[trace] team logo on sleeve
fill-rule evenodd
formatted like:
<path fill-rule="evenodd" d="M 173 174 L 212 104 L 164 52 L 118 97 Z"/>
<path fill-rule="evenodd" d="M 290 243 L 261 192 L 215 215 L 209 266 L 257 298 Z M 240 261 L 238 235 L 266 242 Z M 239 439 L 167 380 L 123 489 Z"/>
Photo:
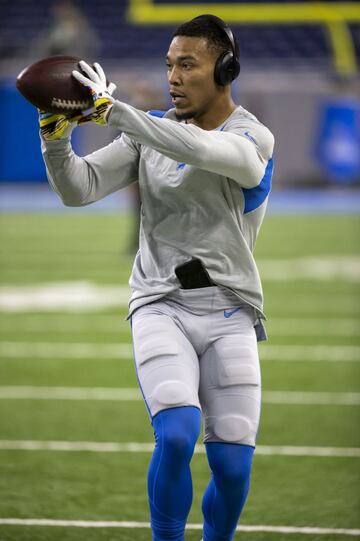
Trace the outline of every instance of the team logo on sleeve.
<path fill-rule="evenodd" d="M 255 144 L 257 144 L 256 140 L 250 135 L 249 131 L 245 131 L 247 132 L 244 132 L 244 135 Z"/>

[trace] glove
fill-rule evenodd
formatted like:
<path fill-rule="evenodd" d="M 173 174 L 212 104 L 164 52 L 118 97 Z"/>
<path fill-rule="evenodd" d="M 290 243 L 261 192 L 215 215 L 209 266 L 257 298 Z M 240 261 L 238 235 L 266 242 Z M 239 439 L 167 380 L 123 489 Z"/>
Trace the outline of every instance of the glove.
<path fill-rule="evenodd" d="M 57 140 L 64 139 L 70 137 L 71 133 L 76 126 L 81 115 L 71 116 L 67 116 L 64 114 L 56 114 L 49 112 L 43 111 L 38 109 L 39 115 L 40 132 L 43 139 L 47 141 Z"/>
<path fill-rule="evenodd" d="M 91 121 L 101 125 L 105 125 L 107 115 L 115 101 L 112 95 L 117 86 L 113 83 L 107 84 L 105 73 L 99 63 L 94 63 L 93 68 L 88 65 L 85 61 L 79 61 L 80 68 L 89 76 L 87 77 L 75 70 L 71 73 L 80 83 L 90 89 L 94 105 L 92 109 L 83 112 L 78 124 Z"/>

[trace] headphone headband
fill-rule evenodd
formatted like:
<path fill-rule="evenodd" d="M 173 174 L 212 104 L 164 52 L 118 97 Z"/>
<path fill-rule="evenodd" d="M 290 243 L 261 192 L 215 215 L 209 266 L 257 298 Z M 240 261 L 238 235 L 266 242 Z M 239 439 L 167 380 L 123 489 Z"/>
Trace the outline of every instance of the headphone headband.
<path fill-rule="evenodd" d="M 221 54 L 216 63 L 215 68 L 214 75 L 216 83 L 222 86 L 229 84 L 239 75 L 240 67 L 239 59 L 237 57 L 235 39 L 231 28 L 220 18 L 211 14 L 204 14 L 194 18 L 193 20 L 203 19 L 211 21 L 226 35 L 231 49 Z"/>
<path fill-rule="evenodd" d="M 220 18 L 214 15 L 210 14 L 204 14 L 196 17 L 192 20 L 205 19 L 212 21 L 223 33 L 225 33 L 231 46 L 231 51 L 234 55 L 235 58 L 236 54 L 236 49 L 234 36 L 232 31 L 230 27 Z"/>

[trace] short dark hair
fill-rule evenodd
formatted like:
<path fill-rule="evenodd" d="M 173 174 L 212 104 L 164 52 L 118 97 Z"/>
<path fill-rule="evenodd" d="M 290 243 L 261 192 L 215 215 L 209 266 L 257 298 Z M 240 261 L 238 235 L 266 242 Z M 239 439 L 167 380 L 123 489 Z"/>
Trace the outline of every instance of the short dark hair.
<path fill-rule="evenodd" d="M 221 23 L 226 27 L 226 23 L 220 19 L 218 25 L 213 19 L 219 19 L 211 15 L 202 15 L 182 24 L 177 28 L 173 34 L 173 37 L 179 36 L 198 37 L 207 38 L 208 46 L 214 50 L 217 56 L 228 51 L 232 51 L 232 47 L 228 37 L 227 37 L 226 32 L 220 28 Z M 235 52 L 235 57 L 239 59 L 239 46 L 236 38 L 234 35 Z"/>

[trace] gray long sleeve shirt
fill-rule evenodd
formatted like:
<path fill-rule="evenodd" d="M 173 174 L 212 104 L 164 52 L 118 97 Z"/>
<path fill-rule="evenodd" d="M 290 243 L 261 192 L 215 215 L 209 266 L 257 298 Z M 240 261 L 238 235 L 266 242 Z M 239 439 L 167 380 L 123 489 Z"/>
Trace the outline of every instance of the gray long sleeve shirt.
<path fill-rule="evenodd" d="M 274 140 L 271 132 L 252 115 L 239 105 L 218 129 L 208 131 L 191 124 L 177 121 L 173 109 L 163 114 L 148 114 L 116 100 L 109 116 L 108 124 L 121 131 L 122 135 L 107 146 L 83 158 L 74 154 L 69 139 L 47 142 L 41 141 L 49 182 L 67 206 L 87 205 L 138 180 L 142 203 L 140 237 L 140 249 L 136 256 L 130 281 L 132 292 L 130 303 L 130 314 L 139 307 L 162 297 L 180 287 L 173 268 L 194 257 L 202 260 L 214 283 L 230 289 L 241 299 L 256 308 L 259 318 L 263 317 L 263 299 L 260 278 L 252 253 L 265 212 L 270 189 L 273 164 L 272 159 Z"/>

